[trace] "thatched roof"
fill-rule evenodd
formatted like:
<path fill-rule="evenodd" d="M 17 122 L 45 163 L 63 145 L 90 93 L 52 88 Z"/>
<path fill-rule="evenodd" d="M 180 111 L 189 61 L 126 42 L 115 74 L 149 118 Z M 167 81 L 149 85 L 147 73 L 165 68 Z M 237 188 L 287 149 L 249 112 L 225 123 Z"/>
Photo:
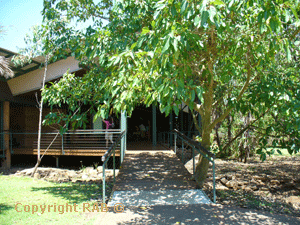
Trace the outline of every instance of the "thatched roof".
<path fill-rule="evenodd" d="M 9 59 L 5 58 L 4 56 L 0 56 L 0 76 L 2 76 L 6 78 L 6 79 L 11 78 L 14 76 L 14 72 L 11 69 L 9 63 Z"/>
<path fill-rule="evenodd" d="M 8 65 L 10 69 L 14 74 L 14 77 L 18 77 L 19 76 L 27 73 L 34 70 L 38 69 L 45 60 L 43 56 L 39 56 L 34 58 L 30 60 L 30 63 L 28 63 L 22 66 L 18 67 L 16 67 L 12 64 L 11 59 L 18 54 L 16 53 L 0 47 L 0 60 L 1 60 L 7 61 L 3 63 L 7 63 L 8 61 Z M 11 76 L 11 74 L 7 73 L 5 74 L 1 72 L 1 68 L 0 69 L 0 80 L 3 76 L 7 79 L 13 78 Z M 1 65 L 1 61 L 0 62 Z"/>

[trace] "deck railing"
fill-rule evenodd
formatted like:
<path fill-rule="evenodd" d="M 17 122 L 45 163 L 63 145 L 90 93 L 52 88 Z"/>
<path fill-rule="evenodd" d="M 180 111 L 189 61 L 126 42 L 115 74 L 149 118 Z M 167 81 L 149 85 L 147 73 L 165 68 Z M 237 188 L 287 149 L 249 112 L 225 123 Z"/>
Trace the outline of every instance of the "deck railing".
<path fill-rule="evenodd" d="M 54 150 L 59 151 L 61 155 L 64 155 L 67 150 L 76 150 L 80 151 L 89 150 L 107 150 L 111 143 L 110 139 L 107 143 L 106 136 L 108 135 L 112 137 L 112 141 L 115 142 L 121 132 L 120 129 L 101 129 L 97 130 L 76 130 L 67 132 L 62 135 L 55 132 L 41 132 L 41 144 L 40 149 L 42 151 L 48 148 L 51 143 L 50 149 Z M 13 155 L 15 151 L 21 152 L 26 150 L 37 151 L 38 137 L 38 132 L 9 132 L 10 146 L 11 152 Z M 1 138 L 0 148 L 2 151 L 2 156 L 4 156 L 4 149 L 3 138 Z M 5 133 L 0 133 L 0 137 L 3 137 Z M 54 140 L 55 136 L 57 138 Z"/>
<path fill-rule="evenodd" d="M 216 200 L 215 178 L 215 161 L 214 163 L 215 156 L 214 154 L 210 152 L 206 149 L 198 142 L 188 137 L 184 134 L 183 133 L 176 130 L 172 130 L 174 131 L 161 133 L 158 136 L 158 140 L 160 144 L 165 145 L 170 148 L 174 150 L 175 154 L 176 153 L 180 152 L 180 154 L 177 154 L 181 160 L 184 164 L 189 160 L 192 158 L 193 160 L 193 176 L 195 173 L 195 168 L 196 170 L 195 161 L 195 157 L 200 154 L 211 162 L 213 167 L 213 201 L 215 204 Z M 186 156 L 187 154 L 188 149 L 191 149 L 191 156 Z"/>

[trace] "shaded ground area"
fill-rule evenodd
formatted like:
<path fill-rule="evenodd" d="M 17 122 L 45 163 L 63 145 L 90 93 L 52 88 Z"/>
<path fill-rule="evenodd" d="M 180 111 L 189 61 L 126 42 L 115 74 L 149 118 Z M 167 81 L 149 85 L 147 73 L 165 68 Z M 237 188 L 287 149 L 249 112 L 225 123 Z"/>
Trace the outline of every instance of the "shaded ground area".
<path fill-rule="evenodd" d="M 243 209 L 236 207 L 217 205 L 194 204 L 192 205 L 174 205 L 168 206 L 164 205 L 145 207 L 127 207 L 123 213 L 116 213 L 111 210 L 103 215 L 99 215 L 99 218 L 95 220 L 94 225 L 104 225 L 108 224 L 112 225 L 127 224 L 133 224 L 131 225 L 140 224 L 144 225 L 147 224 L 157 224 L 161 225 L 170 224 L 179 224 L 184 225 L 201 224 L 209 225 L 213 224 L 220 225 L 246 224 L 269 225 L 277 225 L 281 224 L 290 225 L 295 225 L 300 223 L 299 219 L 287 216 L 274 215 L 267 212 L 245 209 Z"/>
<path fill-rule="evenodd" d="M 256 209 L 278 214 L 285 214 L 293 216 L 300 217 L 300 157 L 293 157 L 275 156 L 262 163 L 259 159 L 252 159 L 247 163 L 242 163 L 234 161 L 216 160 L 216 176 L 217 180 L 216 184 L 217 196 L 217 202 L 223 205 L 236 206 L 249 209 Z M 212 200 L 212 169 L 210 169 L 208 179 L 204 189 Z M 188 170 L 191 170 L 190 165 Z"/>

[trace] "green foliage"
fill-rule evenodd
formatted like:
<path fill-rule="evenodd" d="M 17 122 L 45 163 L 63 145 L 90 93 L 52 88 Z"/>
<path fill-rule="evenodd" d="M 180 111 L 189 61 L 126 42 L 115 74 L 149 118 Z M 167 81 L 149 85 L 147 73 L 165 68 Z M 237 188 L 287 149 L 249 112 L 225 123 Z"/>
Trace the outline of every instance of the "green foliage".
<path fill-rule="evenodd" d="M 296 51 L 294 46 L 299 30 L 299 1 L 266 1 L 254 0 L 246 1 L 224 0 L 206 1 L 168 0 L 156 1 L 142 0 L 137 3 L 133 0 L 123 1 L 102 1 L 97 5 L 90 0 L 72 1 L 58 0 L 44 1 L 44 22 L 40 34 L 47 39 L 42 43 L 44 51 L 53 53 L 53 59 L 64 57 L 71 53 L 88 72 L 81 78 L 66 73 L 63 79 L 42 91 L 47 103 L 52 106 L 67 104 L 72 112 L 82 105 L 92 105 L 90 110 L 98 116 L 106 117 L 111 110 L 118 112 L 125 109 L 130 115 L 136 105 L 142 103 L 146 105 L 158 104 L 161 111 L 168 115 L 172 110 L 178 115 L 180 103 L 184 102 L 193 113 L 200 113 L 202 117 L 202 141 L 208 149 L 211 143 L 210 136 L 215 126 L 222 121 L 232 112 L 245 114 L 250 111 L 257 118 L 270 107 L 284 108 L 284 101 L 295 103 L 298 93 L 288 94 L 286 90 L 288 83 L 283 83 L 280 77 L 284 74 L 286 81 L 296 84 L 297 70 L 291 69 L 289 74 L 283 72 L 294 59 Z M 84 124 L 84 116 L 71 119 L 70 115 L 59 116 L 51 113 L 48 117 L 49 123 L 64 119 L 71 124 Z M 83 30 L 75 28 L 71 21 L 78 23 L 84 22 L 93 19 L 93 24 Z M 281 119 L 293 112 L 296 121 L 298 104 L 283 113 Z M 273 124 L 266 131 L 266 136 L 280 127 Z M 283 129 L 294 135 L 293 131 L 298 127 L 288 125 Z M 212 117 L 214 111 L 221 106 L 221 110 L 217 117 Z M 109 22 L 106 26 L 102 22 L 104 16 Z M 263 148 L 266 142 L 264 137 L 260 142 Z M 278 60 L 285 62 L 278 67 Z"/>

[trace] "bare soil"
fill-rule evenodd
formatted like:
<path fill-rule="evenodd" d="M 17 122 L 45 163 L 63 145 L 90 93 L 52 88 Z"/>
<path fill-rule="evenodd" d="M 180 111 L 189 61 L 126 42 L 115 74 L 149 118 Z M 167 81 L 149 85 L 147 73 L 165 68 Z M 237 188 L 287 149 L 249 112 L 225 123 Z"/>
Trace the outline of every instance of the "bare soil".
<path fill-rule="evenodd" d="M 246 208 L 266 211 L 278 214 L 286 214 L 291 216 L 300 217 L 300 157 L 295 157 L 273 156 L 273 157 L 263 162 L 258 159 L 250 159 L 248 163 L 244 163 L 235 161 L 215 160 L 216 174 L 216 192 L 217 194 L 216 203 L 241 207 Z M 209 174 L 204 190 L 211 199 L 213 199 L 213 189 L 212 168 L 210 168 Z"/>

